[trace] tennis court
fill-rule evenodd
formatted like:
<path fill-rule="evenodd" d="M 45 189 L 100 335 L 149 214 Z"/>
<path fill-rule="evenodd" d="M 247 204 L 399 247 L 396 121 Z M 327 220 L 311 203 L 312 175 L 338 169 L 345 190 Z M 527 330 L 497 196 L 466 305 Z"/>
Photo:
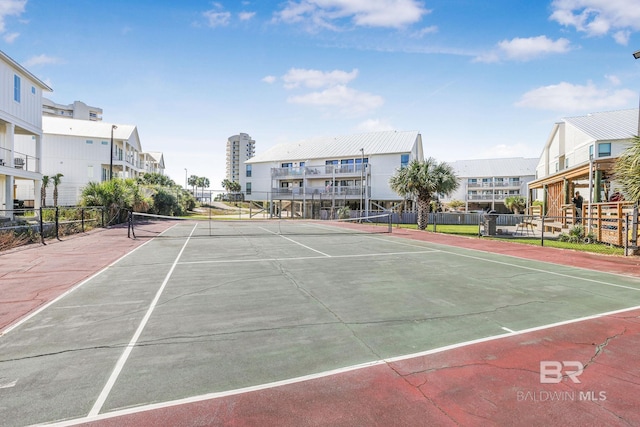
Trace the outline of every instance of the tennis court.
<path fill-rule="evenodd" d="M 210 399 L 301 382 L 415 358 L 432 352 L 516 336 L 522 332 L 640 306 L 640 280 L 631 277 L 400 238 L 389 232 L 385 224 L 272 221 L 219 222 L 175 221 L 159 233 L 152 223 L 139 223 L 133 232 L 145 243 L 43 309 L 6 329 L 0 337 L 0 417 L 8 427 L 56 422 L 71 425 L 178 402 Z"/>

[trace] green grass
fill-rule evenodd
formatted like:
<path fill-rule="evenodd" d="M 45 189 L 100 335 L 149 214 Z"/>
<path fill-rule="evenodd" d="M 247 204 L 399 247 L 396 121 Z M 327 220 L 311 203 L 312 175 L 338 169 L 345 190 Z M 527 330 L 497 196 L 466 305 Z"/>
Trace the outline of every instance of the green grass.
<path fill-rule="evenodd" d="M 591 244 L 562 242 L 545 237 L 543 246 L 581 251 L 609 255 L 624 255 L 624 248 L 598 243 Z M 461 236 L 478 237 L 479 229 L 478 225 L 437 225 L 435 228 L 438 233 L 457 235 Z M 483 237 L 488 239 L 504 241 L 507 240 L 511 242 L 537 246 L 541 246 L 541 238 L 531 238 L 487 237 Z M 417 224 L 399 224 L 400 228 L 417 229 Z M 434 231 L 434 224 L 428 224 L 426 231 Z"/>

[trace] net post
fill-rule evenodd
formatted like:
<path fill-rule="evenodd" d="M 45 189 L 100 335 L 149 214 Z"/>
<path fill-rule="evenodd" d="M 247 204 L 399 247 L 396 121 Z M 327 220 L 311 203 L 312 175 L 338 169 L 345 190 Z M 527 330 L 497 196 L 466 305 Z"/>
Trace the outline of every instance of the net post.
<path fill-rule="evenodd" d="M 392 233 L 393 226 L 392 221 L 392 213 L 389 213 L 387 217 L 388 228 L 388 232 L 391 233 Z"/>
<path fill-rule="evenodd" d="M 56 205 L 55 210 L 55 231 L 56 239 L 60 240 L 59 233 L 59 209 Z"/>
<path fill-rule="evenodd" d="M 44 232 L 43 213 L 43 210 L 42 205 L 39 209 L 39 223 L 40 229 L 41 243 L 46 246 Z"/>

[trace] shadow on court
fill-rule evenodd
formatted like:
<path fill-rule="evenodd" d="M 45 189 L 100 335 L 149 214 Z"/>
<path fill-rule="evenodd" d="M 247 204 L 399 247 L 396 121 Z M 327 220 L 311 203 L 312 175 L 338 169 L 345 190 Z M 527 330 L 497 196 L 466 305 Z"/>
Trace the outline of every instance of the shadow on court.
<path fill-rule="evenodd" d="M 166 232 L 174 238 L 126 240 L 126 230 L 105 230 L 49 245 L 0 255 L 3 289 L 1 317 L 5 326 L 0 341 L 0 416 L 14 426 L 58 421 L 62 425 L 433 425 L 567 425 L 638 424 L 640 363 L 633 350 L 639 347 L 640 282 L 627 273 L 638 274 L 637 266 L 627 258 L 597 257 L 574 253 L 565 260 L 558 250 L 511 244 L 414 232 L 395 233 L 391 236 L 361 235 L 243 237 L 236 239 L 188 239 L 191 225 L 181 224 Z M 44 304 L 80 283 L 76 289 L 49 306 Z"/>

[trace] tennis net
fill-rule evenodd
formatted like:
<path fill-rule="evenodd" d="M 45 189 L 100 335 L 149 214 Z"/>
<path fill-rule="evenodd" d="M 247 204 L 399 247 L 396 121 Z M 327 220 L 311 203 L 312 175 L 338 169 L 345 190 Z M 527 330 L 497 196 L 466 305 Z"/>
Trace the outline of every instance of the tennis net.
<path fill-rule="evenodd" d="M 238 220 L 206 218 L 200 219 L 194 219 L 133 212 L 129 215 L 128 234 L 131 238 L 150 237 L 218 237 L 261 236 L 288 235 L 322 235 L 388 233 L 392 232 L 391 214 L 383 214 L 358 218 L 330 220 L 280 219 L 242 219 Z"/>

